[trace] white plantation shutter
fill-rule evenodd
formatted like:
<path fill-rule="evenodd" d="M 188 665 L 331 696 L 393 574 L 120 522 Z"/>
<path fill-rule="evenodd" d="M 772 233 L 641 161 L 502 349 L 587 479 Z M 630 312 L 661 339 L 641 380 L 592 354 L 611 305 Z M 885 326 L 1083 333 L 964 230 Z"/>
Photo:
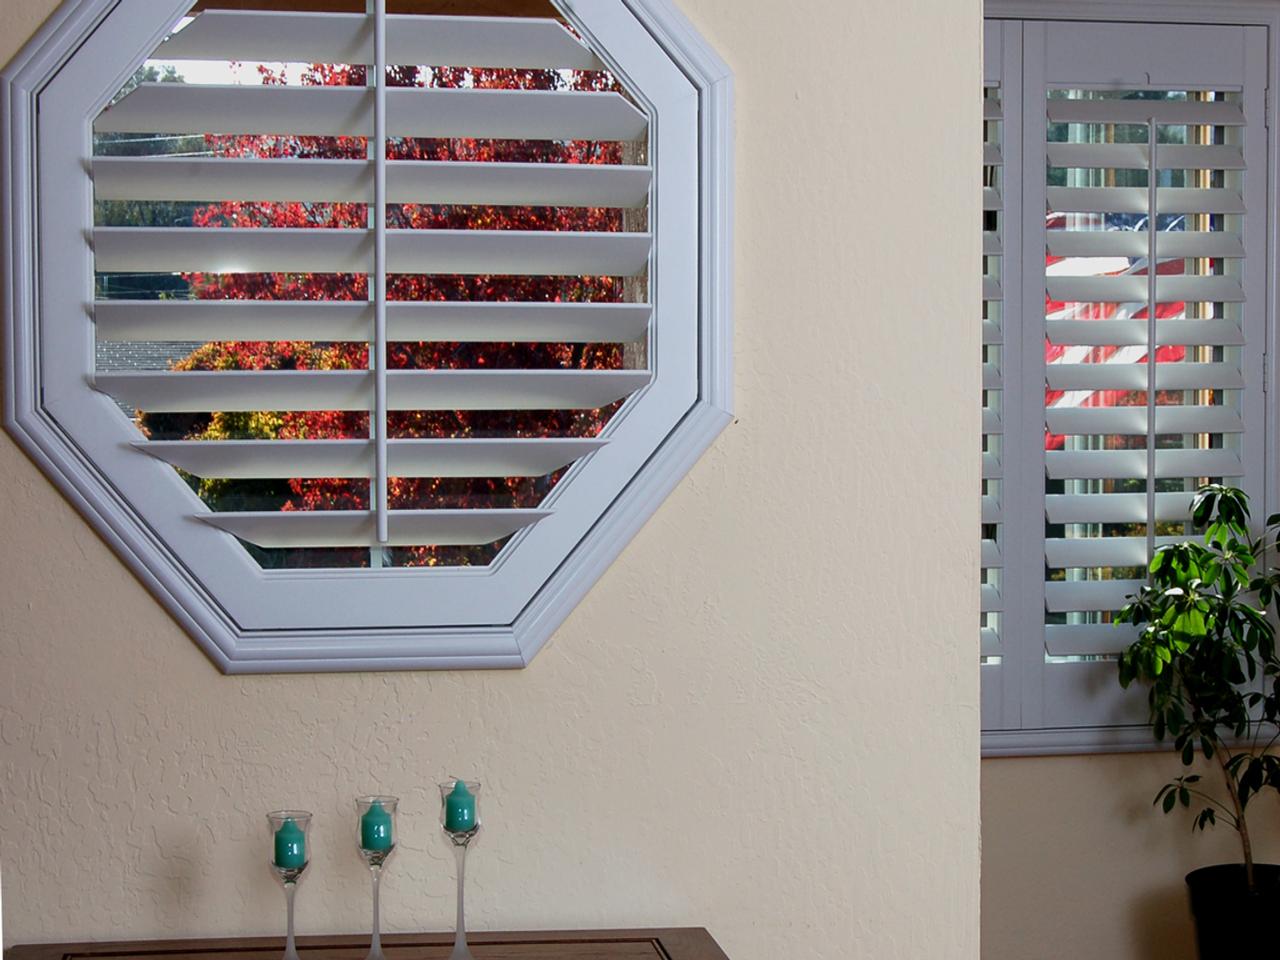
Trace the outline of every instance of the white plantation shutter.
<path fill-rule="evenodd" d="M 369 511 L 194 511 L 192 517 L 265 549 L 481 545 L 499 541 L 552 515 L 550 509 L 389 509 L 385 490 L 391 477 L 544 477 L 602 449 L 608 438 L 388 438 L 386 415 L 401 410 L 590 410 L 624 399 L 649 384 L 649 370 L 385 369 L 385 344 L 399 340 L 635 342 L 647 337 L 651 308 L 645 303 L 393 302 L 384 299 L 387 273 L 643 277 L 648 268 L 653 237 L 644 232 L 388 229 L 386 206 L 397 203 L 646 208 L 653 174 L 648 166 L 386 160 L 386 137 L 636 141 L 647 136 L 646 115 L 616 92 L 147 83 L 112 104 L 94 123 L 95 133 L 242 134 L 370 137 L 369 160 L 148 157 L 97 157 L 92 166 L 98 200 L 359 202 L 370 204 L 370 228 L 203 229 L 130 226 L 95 228 L 92 239 L 97 272 L 342 273 L 367 275 L 371 301 L 100 301 L 94 305 L 98 336 L 113 343 L 222 339 L 367 340 L 373 359 L 368 370 L 98 371 L 93 383 L 120 403 L 152 414 L 212 411 L 369 411 L 369 439 L 158 440 L 136 442 L 133 448 L 205 479 L 368 477 L 373 489 Z M 385 51 L 374 44 L 379 15 L 211 11 L 200 14 L 158 48 L 155 60 L 375 62 L 370 77 L 384 77 L 386 63 L 601 70 L 604 64 L 557 21 L 528 19 L 392 16 L 385 25 Z M 380 101 L 385 104 L 385 124 L 375 125 Z"/>
<path fill-rule="evenodd" d="M 1021 170 L 1004 172 L 1006 187 L 1017 176 L 1022 203 L 1021 300 L 1004 318 L 1017 315 L 1023 339 L 1019 355 L 1004 351 L 1004 407 L 1011 406 L 1010 381 L 1019 383 L 1020 422 L 1003 426 L 1003 522 L 1018 538 L 1004 547 L 1000 683 L 984 678 L 984 726 L 989 751 L 1085 748 L 1124 742 L 1126 724 L 1144 738 L 1145 700 L 1140 690 L 1121 694 L 1114 659 L 1134 633 L 1112 622 L 1115 612 L 1144 581 L 1152 549 L 1189 534 L 1189 505 L 1195 488 L 1207 479 L 1241 485 L 1264 511 L 1264 405 L 1262 377 L 1268 308 L 1265 100 L 1266 31 L 1245 27 L 1028 22 L 1021 25 L 1021 75 L 1011 79 L 1006 64 L 1002 86 L 1020 85 L 1023 121 Z"/>
<path fill-rule="evenodd" d="M 209 10 L 187 19 L 192 0 L 67 0 L 0 77 L 6 279 L 4 354 L 5 427 L 223 671 L 236 672 L 524 666 L 730 419 L 729 284 L 731 78 L 727 68 L 672 6 L 658 0 L 574 0 L 560 20 Z M 333 63 L 340 83 L 365 71 L 373 87 L 299 83 Z M 494 89 L 492 70 L 504 71 L 530 89 Z M 162 82 L 133 84 L 148 59 Z M 218 204 L 220 228 L 199 227 Z"/>
<path fill-rule="evenodd" d="M 1018 92 L 1014 84 L 1012 100 L 1002 80 L 1006 69 L 1015 69 L 1020 53 L 1020 26 L 988 20 L 984 32 L 983 165 L 983 279 L 982 296 L 983 428 L 980 657 L 984 689 L 990 692 L 983 700 L 983 728 L 1000 726 L 1006 702 L 1002 688 L 1010 673 L 1004 669 L 1005 593 L 1008 540 L 1004 506 L 1008 485 L 1005 473 L 1005 427 L 1010 411 L 1005 401 L 1005 378 L 1018 367 L 1007 360 L 1011 350 L 1016 351 L 1019 337 L 1011 306 L 1016 308 L 1019 277 L 1003 268 L 1011 241 L 1016 252 L 1020 228 L 1017 213 L 1021 204 L 1014 178 L 1012 196 L 1006 171 L 1012 158 L 1015 169 L 1020 152 L 1015 132 L 1019 129 Z"/>

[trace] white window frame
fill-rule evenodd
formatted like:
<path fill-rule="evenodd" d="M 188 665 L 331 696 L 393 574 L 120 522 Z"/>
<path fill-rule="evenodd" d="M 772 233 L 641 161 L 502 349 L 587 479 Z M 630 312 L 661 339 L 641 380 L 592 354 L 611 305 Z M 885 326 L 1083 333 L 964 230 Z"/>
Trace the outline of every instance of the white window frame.
<path fill-rule="evenodd" d="M 86 382 L 93 369 L 93 335 L 86 318 L 85 290 L 92 291 L 93 257 L 81 237 L 93 199 L 86 175 L 92 119 L 192 4 L 193 0 L 66 0 L 2 74 L 3 148 L 5 300 L 4 423 L 16 440 L 225 672 L 256 672 L 525 666 L 731 418 L 730 287 L 732 77 L 727 67 L 667 0 L 562 0 L 557 4 L 568 21 L 603 57 L 648 113 L 655 173 L 649 208 L 655 245 L 650 265 L 650 299 L 655 311 L 648 344 L 652 381 L 612 418 L 609 445 L 575 467 L 554 493 L 556 515 L 519 534 L 489 567 L 366 571 L 264 571 L 222 532 L 189 520 L 194 497 L 170 467 L 120 444 L 118 407 Z"/>
<path fill-rule="evenodd" d="M 1275 343 L 1280 225 L 1277 135 L 1274 91 L 1280 88 L 1280 0 L 1238 0 L 1220 3 L 1189 0 L 1119 0 L 1105 3 L 1094 0 L 985 0 L 984 15 L 988 20 L 1077 21 L 1261 26 L 1267 28 L 1267 91 L 1264 102 L 1265 128 L 1250 135 L 1265 135 L 1267 163 L 1264 170 L 1251 174 L 1265 177 L 1266 210 L 1271 214 L 1265 226 L 1265 262 L 1269 265 L 1265 303 L 1266 348 L 1261 360 L 1264 426 L 1260 438 L 1267 441 L 1258 459 L 1264 474 L 1252 487 L 1262 492 L 1262 502 L 1252 504 L 1256 519 L 1275 512 L 1277 502 L 1277 461 L 1280 445 L 1272 436 L 1276 424 L 1275 391 L 1267 387 L 1275 382 Z M 998 711 L 1008 729 L 983 729 L 983 756 L 1043 755 L 1150 750 L 1156 748 L 1148 725 L 1018 728 L 1022 706 L 1018 696 L 1039 674 L 1027 664 L 1036 657 L 1043 661 L 1043 634 L 1014 628 L 1009 634 L 1002 630 L 1001 644 L 1015 655 L 1003 661 L 1016 669 L 1001 673 L 1001 703 L 993 705 L 990 690 L 984 690 L 984 725 Z M 1021 144 L 1021 126 L 1032 113 L 1043 123 L 1043 105 L 1036 102 L 1015 118 L 1016 134 L 1006 125 L 1006 143 L 1016 137 Z M 1005 464 L 1005 495 L 1017 497 L 1019 488 L 1009 486 L 1009 464 Z M 1038 570 L 1043 557 L 1016 557 L 1005 562 L 1028 562 Z M 1113 675 L 1109 687 L 1098 695 L 1115 697 L 1120 692 Z M 1038 292 L 1023 290 L 1021 302 L 1028 305 Z M 1005 383 L 1004 410 L 1015 407 Z M 1037 523 L 1043 523 L 1043 499 L 1039 498 Z M 1036 238 L 1024 236 L 1022 246 L 1025 252 Z M 1014 473 L 1023 478 L 1022 491 L 1029 473 Z M 1006 253 L 1005 279 L 1010 275 Z M 1025 349 L 1040 350 L 1039 343 Z M 1043 261 L 1043 242 L 1038 254 Z"/>

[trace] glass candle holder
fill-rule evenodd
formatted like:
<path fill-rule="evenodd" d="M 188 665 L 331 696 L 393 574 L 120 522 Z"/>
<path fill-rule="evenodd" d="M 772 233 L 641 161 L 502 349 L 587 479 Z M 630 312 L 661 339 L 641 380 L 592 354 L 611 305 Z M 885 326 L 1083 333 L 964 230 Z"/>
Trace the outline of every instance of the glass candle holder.
<path fill-rule="evenodd" d="M 396 817 L 398 798 L 384 795 L 371 795 L 356 799 L 356 835 L 357 849 L 371 871 L 373 898 L 373 914 L 371 948 L 365 960 L 385 960 L 380 941 L 380 918 L 379 895 L 381 870 L 395 850 L 397 834 Z"/>
<path fill-rule="evenodd" d="M 280 810 L 268 813 L 267 818 L 273 844 L 272 871 L 284 887 L 287 907 L 287 933 L 284 960 L 298 960 L 294 931 L 294 900 L 297 883 L 309 863 L 308 835 L 312 817 L 311 812 L 298 810 Z"/>
<path fill-rule="evenodd" d="M 481 784 L 477 782 L 452 779 L 439 784 L 441 799 L 441 822 L 442 828 L 454 851 L 457 864 L 457 907 L 455 943 L 449 960 L 473 960 L 466 941 L 464 913 L 464 883 L 466 855 L 471 842 L 479 831 L 481 821 L 478 807 Z"/>

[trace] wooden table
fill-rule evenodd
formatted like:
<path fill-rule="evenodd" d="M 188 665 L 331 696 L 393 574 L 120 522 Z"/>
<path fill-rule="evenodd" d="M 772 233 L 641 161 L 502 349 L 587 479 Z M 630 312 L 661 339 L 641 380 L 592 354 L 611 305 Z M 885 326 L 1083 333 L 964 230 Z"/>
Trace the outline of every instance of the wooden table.
<path fill-rule="evenodd" d="M 468 933 L 468 941 L 476 960 L 727 960 L 726 956 L 704 928 L 644 929 L 624 930 L 558 931 L 519 933 Z M 44 944 L 18 945 L 5 951 L 5 960 L 280 960 L 284 938 L 256 938 Z M 446 960 L 452 947 L 452 934 L 384 934 L 382 944 L 388 960 Z M 368 950 L 369 936 L 298 937 L 297 946 L 302 960 L 363 960 Z"/>

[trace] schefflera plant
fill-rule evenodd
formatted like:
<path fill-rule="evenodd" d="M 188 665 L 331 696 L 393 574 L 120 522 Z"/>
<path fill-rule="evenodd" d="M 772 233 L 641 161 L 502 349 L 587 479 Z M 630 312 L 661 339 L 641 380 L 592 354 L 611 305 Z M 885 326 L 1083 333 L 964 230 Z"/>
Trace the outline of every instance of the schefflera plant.
<path fill-rule="evenodd" d="M 1202 543 L 1192 540 L 1158 547 L 1150 564 L 1150 581 L 1121 609 L 1118 619 L 1143 628 L 1119 660 L 1119 681 L 1124 688 L 1136 681 L 1149 685 L 1150 720 L 1158 742 L 1170 735 L 1185 767 L 1193 766 L 1197 751 L 1220 768 L 1226 800 L 1207 791 L 1199 774 L 1182 774 L 1164 785 L 1154 798 L 1165 813 L 1203 803 L 1193 819 L 1193 829 L 1203 830 L 1224 818 L 1239 834 L 1249 890 L 1254 890 L 1253 854 L 1246 816 L 1249 801 L 1265 789 L 1280 789 L 1280 758 L 1270 753 L 1280 737 L 1280 665 L 1276 661 L 1275 630 L 1265 611 L 1280 594 L 1280 574 L 1268 567 L 1266 558 L 1280 523 L 1280 514 L 1269 516 L 1262 537 L 1249 535 L 1249 499 L 1242 489 L 1211 483 L 1198 489 L 1192 504 L 1192 522 L 1204 531 Z"/>

